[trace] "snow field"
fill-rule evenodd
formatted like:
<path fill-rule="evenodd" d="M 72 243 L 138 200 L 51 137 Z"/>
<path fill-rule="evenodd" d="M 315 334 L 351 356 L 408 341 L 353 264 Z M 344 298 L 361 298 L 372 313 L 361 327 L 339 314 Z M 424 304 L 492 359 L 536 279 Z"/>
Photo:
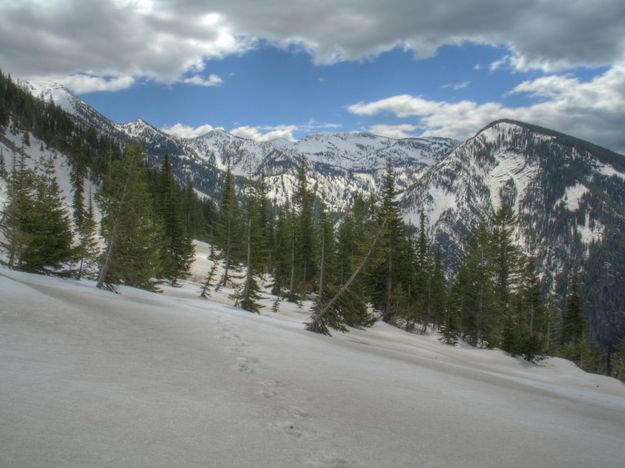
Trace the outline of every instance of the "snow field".
<path fill-rule="evenodd" d="M 0 269 L 0 443 L 0 466 L 84 466 L 287 467 L 540 466 L 619 467 L 625 458 L 625 386 L 613 379 L 584 373 L 567 361 L 551 358 L 537 367 L 499 352 L 441 345 L 434 336 L 417 336 L 378 322 L 372 329 L 326 337 L 306 332 L 302 324 L 308 317 L 308 308 L 282 302 L 279 313 L 270 312 L 271 297 L 266 297 L 260 317 L 214 301 L 232 303 L 225 287 L 205 301 L 197 296 L 208 265 L 208 246 L 199 242 L 191 279 L 180 288 L 165 288 L 161 295 L 123 287 L 119 296 L 96 289 L 91 281 L 75 282 Z"/>

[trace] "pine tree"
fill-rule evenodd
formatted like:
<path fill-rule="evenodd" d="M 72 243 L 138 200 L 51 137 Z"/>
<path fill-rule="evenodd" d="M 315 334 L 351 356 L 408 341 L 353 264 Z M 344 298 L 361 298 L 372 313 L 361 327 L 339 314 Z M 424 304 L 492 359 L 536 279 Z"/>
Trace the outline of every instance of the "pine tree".
<path fill-rule="evenodd" d="M 344 284 L 352 274 L 358 263 L 365 254 L 371 240 L 364 215 L 362 200 L 357 199 L 354 205 L 344 217 L 339 227 L 337 235 L 336 258 L 336 284 Z M 354 327 L 372 326 L 376 319 L 369 313 L 367 305 L 368 299 L 368 293 L 365 282 L 358 276 L 338 301 L 342 317 L 347 325 Z"/>
<path fill-rule="evenodd" d="M 275 232 L 275 239 L 273 251 L 273 270 L 274 284 L 271 293 L 277 296 L 281 296 L 286 288 L 290 286 L 291 272 L 291 245 L 294 240 L 293 225 L 292 221 L 293 217 L 288 203 L 279 208 L 277 224 Z"/>
<path fill-rule="evenodd" d="M 59 186 L 57 182 L 52 158 L 41 159 L 34 180 L 34 196 L 30 214 L 28 214 L 26 226 L 29 236 L 29 242 L 22 248 L 20 260 L 20 269 L 31 272 L 44 273 L 55 273 L 74 258 L 75 252 L 72 246 L 73 237 L 71 231 L 69 218 L 64 207 Z"/>
<path fill-rule="evenodd" d="M 388 160 L 382 187 L 382 203 L 378 212 L 378 228 L 381 232 L 379 247 L 374 269 L 371 275 L 373 292 L 373 302 L 376 307 L 382 310 L 382 319 L 387 322 L 391 321 L 396 312 L 393 307 L 397 302 L 393 295 L 396 290 L 395 283 L 398 278 L 398 260 L 400 247 L 405 237 L 404 225 L 401 216 L 396 190 L 392 163 Z"/>
<path fill-rule="evenodd" d="M 106 250 L 102 260 L 98 277 L 97 287 L 114 290 L 117 283 L 151 290 L 155 290 L 155 279 L 161 275 L 160 255 L 162 246 L 161 242 L 163 229 L 153 208 L 153 204 L 147 189 L 147 172 L 143 162 L 143 151 L 137 146 L 131 146 L 120 160 L 111 161 L 110 176 L 105 179 L 104 187 L 98 194 L 98 200 L 103 214 L 102 230 L 106 245 Z"/>
<path fill-rule="evenodd" d="M 447 308 L 447 285 L 442 260 L 442 254 L 440 248 L 436 248 L 434 254 L 434 259 L 432 267 L 430 304 L 430 319 L 436 326 L 440 326 L 446 318 Z"/>
<path fill-rule="evenodd" d="M 415 263 L 415 290 L 417 318 L 422 324 L 422 333 L 426 332 L 428 324 L 434 321 L 432 310 L 432 263 L 430 253 L 430 249 L 424 212 L 420 212 L 420 224 L 417 243 Z"/>
<path fill-rule="evenodd" d="M 579 343 L 584 333 L 585 325 L 582 308 L 578 271 L 574 271 L 570 284 L 569 289 L 567 304 L 563 317 L 562 332 L 562 344 Z"/>
<path fill-rule="evenodd" d="M 207 274 L 207 276 L 203 284 L 202 290 L 199 296 L 203 298 L 208 298 L 210 295 L 210 290 L 213 281 L 217 272 L 218 262 L 215 253 L 214 245 L 211 245 L 209 260 L 211 261 L 211 267 Z"/>
<path fill-rule="evenodd" d="M 5 179 L 7 179 L 8 174 L 7 172 L 5 160 L 4 155 L 2 150 L 0 150 L 0 178 Z"/>
<path fill-rule="evenodd" d="M 308 187 L 306 172 L 307 172 L 306 160 L 302 159 L 298 168 L 298 172 L 297 187 L 293 199 L 294 204 L 297 214 L 297 222 L 295 228 L 296 237 L 295 242 L 295 264 L 296 262 L 295 280 L 300 288 L 305 292 L 312 290 L 313 279 L 316 274 L 316 267 L 315 262 L 316 250 L 314 226 L 313 205 L 313 197 Z"/>
<path fill-rule="evenodd" d="M 222 251 L 224 267 L 224 273 L 219 286 L 227 286 L 230 281 L 230 270 L 236 263 L 236 261 L 240 255 L 241 237 L 241 231 L 239 207 L 235 191 L 235 181 L 230 166 L 228 165 L 219 211 L 219 220 L 217 225 L 215 234 L 216 240 Z"/>
<path fill-rule="evenodd" d="M 79 243 L 77 250 L 79 265 L 77 274 L 77 278 L 81 279 L 85 270 L 90 271 L 95 269 L 100 252 L 96 232 L 96 224 L 91 193 L 89 193 L 88 209 L 78 229 Z"/>
<path fill-rule="evenodd" d="M 502 203 L 491 219 L 492 231 L 492 238 L 493 252 L 495 293 L 498 303 L 499 314 L 502 318 L 506 316 L 510 306 L 511 294 L 515 288 L 520 259 L 520 252 L 514 243 L 513 234 L 517 220 L 511 207 L 507 203 Z"/>
<path fill-rule="evenodd" d="M 245 278 L 238 292 L 233 296 L 236 300 L 236 305 L 247 311 L 259 313 L 260 304 L 257 302 L 260 298 L 260 288 L 256 279 L 258 264 L 260 263 L 256 258 L 257 255 L 263 255 L 266 251 L 266 244 L 264 236 L 264 230 L 262 224 L 264 220 L 265 196 L 262 184 L 258 183 L 254 184 L 250 183 L 248 187 L 246 218 L 246 269 Z"/>
<path fill-rule="evenodd" d="M 72 202 L 74 223 L 80 229 L 85 215 L 84 198 L 84 178 L 86 175 L 86 170 L 83 153 L 84 149 L 80 138 L 76 136 L 72 146 L 72 150 L 74 157 L 70 173 L 70 178 L 73 189 L 73 198 Z"/>
<path fill-rule="evenodd" d="M 485 220 L 482 219 L 470 239 L 467 247 L 463 264 L 462 317 L 463 321 L 462 328 L 469 342 L 475 346 L 485 345 L 489 347 L 497 346 L 499 342 L 499 319 L 496 308 L 495 283 L 495 275 L 493 267 L 490 233 L 487 229 Z"/>
<path fill-rule="evenodd" d="M 178 286 L 178 279 L 185 279 L 194 257 L 194 248 L 191 237 L 187 233 L 186 227 L 182 217 L 183 213 L 181 203 L 179 202 L 176 184 L 171 169 L 169 156 L 166 152 L 162 168 L 160 184 L 160 214 L 163 224 L 165 237 L 163 243 L 162 264 L 164 276 L 171 281 L 172 286 Z"/>
<path fill-rule="evenodd" d="M 3 235 L 0 238 L 0 244 L 8 253 L 8 266 L 12 268 L 19 267 L 23 249 L 30 243 L 31 235 L 29 227 L 31 217 L 34 211 L 34 201 L 33 190 L 35 177 L 33 171 L 26 167 L 24 154 L 22 154 L 18 163 L 14 157 L 12 171 L 7 186 L 8 200 L 0 221 L 0 228 Z"/>

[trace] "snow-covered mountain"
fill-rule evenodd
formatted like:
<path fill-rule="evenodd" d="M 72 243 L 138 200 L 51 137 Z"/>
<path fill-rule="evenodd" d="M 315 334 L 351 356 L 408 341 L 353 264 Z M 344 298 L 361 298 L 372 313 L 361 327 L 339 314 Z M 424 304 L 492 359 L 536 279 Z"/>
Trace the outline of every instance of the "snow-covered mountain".
<path fill-rule="evenodd" d="M 279 204 L 291 197 L 294 188 L 298 166 L 301 160 L 307 161 L 310 188 L 332 209 L 338 210 L 345 209 L 357 194 L 368 196 L 377 192 L 387 158 L 391 159 L 398 175 L 399 190 L 405 189 L 416 181 L 424 171 L 447 154 L 458 142 L 447 138 L 410 139 L 393 139 L 365 133 L 339 133 L 311 135 L 295 143 L 282 139 L 260 142 L 236 136 L 222 130 L 213 130 L 199 137 L 186 139 L 169 135 L 142 121 L 133 121 L 120 127 L 131 137 L 140 140 L 155 163 L 167 152 L 171 155 L 175 169 L 181 179 L 191 178 L 198 189 L 210 196 L 219 192 L 219 178 L 206 176 L 223 173 L 230 164 L 235 175 L 243 177 L 264 174 L 269 188 L 269 197 Z"/>
<path fill-rule="evenodd" d="M 159 165 L 165 153 L 169 153 L 175 173 L 181 182 L 191 180 L 199 191 L 210 197 L 218 197 L 224 172 L 230 164 L 235 175 L 242 177 L 264 174 L 269 188 L 269 197 L 277 203 L 282 203 L 291 197 L 295 184 L 297 168 L 302 159 L 308 162 L 309 187 L 333 210 L 344 210 L 357 194 L 368 197 L 377 192 L 387 158 L 393 162 L 400 191 L 411 186 L 427 169 L 446 155 L 459 142 L 445 138 L 423 138 L 394 139 L 366 133 L 332 133 L 311 135 L 299 141 L 292 142 L 284 139 L 262 142 L 236 136 L 222 130 L 214 130 L 195 138 L 182 138 L 168 134 L 141 119 L 124 124 L 115 124 L 60 85 L 50 82 L 36 82 L 23 85 L 34 95 L 53 102 L 83 122 L 112 137 L 137 141 L 144 146 L 151 164 Z"/>
<path fill-rule="evenodd" d="M 493 123 L 459 146 L 435 165 L 405 193 L 402 201 L 406 217 L 416 220 L 422 209 L 428 216 L 433 236 L 446 253 L 451 266 L 458 261 L 473 226 L 504 202 L 511 204 L 518 218 L 516 240 L 526 253 L 533 255 L 541 262 L 547 280 L 555 290 L 562 292 L 572 270 L 577 267 L 584 271 L 585 285 L 588 291 L 585 307 L 593 331 L 602 343 L 610 343 L 625 333 L 625 314 L 620 297 L 625 287 L 625 240 L 621 233 L 625 232 L 625 157 L 581 140 L 546 129 L 514 121 L 499 121 Z"/>

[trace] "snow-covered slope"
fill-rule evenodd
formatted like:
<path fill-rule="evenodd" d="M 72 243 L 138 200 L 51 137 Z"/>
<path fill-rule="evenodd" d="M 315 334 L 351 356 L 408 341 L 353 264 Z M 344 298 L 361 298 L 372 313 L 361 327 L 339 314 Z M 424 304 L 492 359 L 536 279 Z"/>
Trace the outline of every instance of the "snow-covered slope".
<path fill-rule="evenodd" d="M 94 127 L 99 131 L 108 135 L 119 138 L 123 135 L 120 131 L 119 126 L 107 118 L 76 96 L 71 93 L 65 86 L 51 81 L 33 81 L 25 82 L 23 81 L 19 84 L 33 95 L 45 101 L 52 102 L 74 117 L 87 124 Z"/>
<path fill-rule="evenodd" d="M 504 467 L 620 467 L 625 456 L 625 386 L 613 379 L 584 373 L 565 360 L 551 359 L 535 367 L 497 351 L 443 346 L 433 337 L 416 336 L 379 322 L 371 329 L 330 338 L 305 332 L 302 323 L 308 312 L 296 308 L 259 316 L 197 298 L 197 289 L 176 289 L 173 297 L 124 288 L 119 296 L 98 290 L 92 284 L 0 270 L 0 466 L 75 467 L 207 467 L 404 467 L 421 466 Z"/>

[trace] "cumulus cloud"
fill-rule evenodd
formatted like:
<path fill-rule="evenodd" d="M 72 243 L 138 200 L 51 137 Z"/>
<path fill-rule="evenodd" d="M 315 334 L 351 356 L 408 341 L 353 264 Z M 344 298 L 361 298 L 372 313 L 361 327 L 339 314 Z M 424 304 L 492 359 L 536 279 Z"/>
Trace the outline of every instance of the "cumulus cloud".
<path fill-rule="evenodd" d="M 243 126 L 232 129 L 230 133 L 236 136 L 262 142 L 268 141 L 280 138 L 286 139 L 290 141 L 296 141 L 292 133 L 298 129 L 298 127 L 294 125 L 279 125 L 281 126 L 269 127 L 259 127 Z"/>
<path fill-rule="evenodd" d="M 419 128 L 416 125 L 408 124 L 388 125 L 384 124 L 376 124 L 369 127 L 369 131 L 374 134 L 391 138 L 395 138 L 399 139 L 414 136 L 414 132 Z"/>
<path fill-rule="evenodd" d="M 369 57 L 394 48 L 413 50 L 418 57 L 432 56 L 440 46 L 467 42 L 505 46 L 510 50 L 509 65 L 524 70 L 535 68 L 554 70 L 579 65 L 603 65 L 616 63 L 625 56 L 625 3 L 621 0 L 598 0 L 587 2 L 518 0 L 514 2 L 495 0 L 466 0 L 462 2 L 442 2 L 438 0 L 388 0 L 384 2 L 377 0 L 270 0 L 263 2 L 254 0 L 30 0 L 0 2 L 0 62 L 5 70 L 20 77 L 39 76 L 66 76 L 85 73 L 95 76 L 145 78 L 170 83 L 202 70 L 205 61 L 244 52 L 264 40 L 282 46 L 298 46 L 310 52 L 317 64 Z"/>
<path fill-rule="evenodd" d="M 194 76 L 185 79 L 190 83 L 204 86 L 218 84 L 214 75 L 204 79 L 196 75 L 204 69 L 204 59 L 220 58 L 247 50 L 252 44 L 251 38 L 237 38 L 223 16 L 209 11 L 188 16 L 176 11 L 175 5 L 160 1 L 88 0 L 41 1 L 25 0 L 18 2 L 0 2 L 0 62 L 5 70 L 23 78 L 38 77 L 83 76 L 119 78 L 128 77 L 150 79 L 166 83 L 184 80 L 191 72 Z"/>
<path fill-rule="evenodd" d="M 212 87 L 219 86 L 223 83 L 223 79 L 219 76 L 215 74 L 211 74 L 205 78 L 199 75 L 195 75 L 181 80 L 182 83 L 206 87 Z"/>
<path fill-rule="evenodd" d="M 135 83 L 135 79 L 131 76 L 105 77 L 96 76 L 84 74 L 74 74 L 66 76 L 30 77 L 30 80 L 35 82 L 40 81 L 51 81 L 63 85 L 72 92 L 78 94 L 85 93 L 109 91 L 116 91 L 128 89 Z"/>
<path fill-rule="evenodd" d="M 192 138 L 200 136 L 205 134 L 213 130 L 224 130 L 220 127 L 217 128 L 207 124 L 195 127 L 191 126 L 187 126 L 180 123 L 177 123 L 173 125 L 168 127 L 162 127 L 161 130 L 171 135 L 176 136 L 183 138 Z"/>
<path fill-rule="evenodd" d="M 359 102 L 348 107 L 349 111 L 357 115 L 370 116 L 389 113 L 401 118 L 417 118 L 419 124 L 424 126 L 423 136 L 435 135 L 463 139 L 470 136 L 493 120 L 507 118 L 530 122 L 584 138 L 621 152 L 625 152 L 625 135 L 622 130 L 625 126 L 625 65 L 615 65 L 591 81 L 583 82 L 577 78 L 565 75 L 551 75 L 523 82 L 513 89 L 511 93 L 523 93 L 542 98 L 539 102 L 526 106 L 511 108 L 497 102 L 478 103 L 466 100 L 452 103 L 425 99 L 419 96 L 401 95 L 367 103 Z"/>

